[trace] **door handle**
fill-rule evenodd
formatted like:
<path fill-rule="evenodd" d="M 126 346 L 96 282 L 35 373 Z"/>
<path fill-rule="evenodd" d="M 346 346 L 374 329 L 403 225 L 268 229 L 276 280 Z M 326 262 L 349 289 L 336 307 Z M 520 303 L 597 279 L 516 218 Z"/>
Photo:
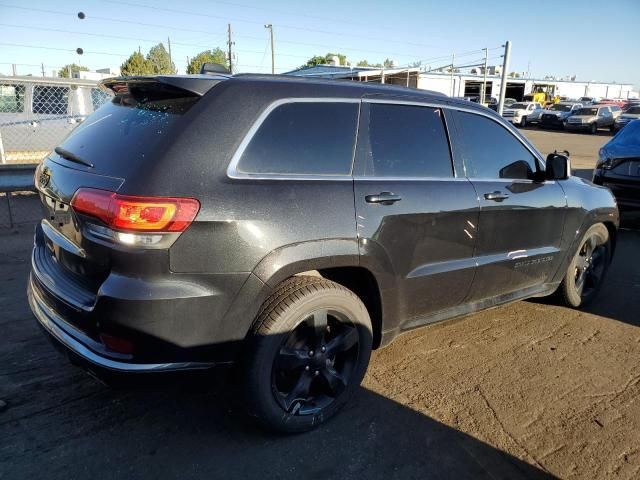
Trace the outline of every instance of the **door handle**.
<path fill-rule="evenodd" d="M 375 203 L 385 205 L 390 205 L 401 200 L 401 196 L 386 191 L 375 195 L 366 195 L 364 200 L 368 203 Z"/>
<path fill-rule="evenodd" d="M 495 201 L 501 202 L 509 197 L 509 194 L 498 191 L 494 191 L 494 192 L 485 193 L 484 195 L 485 199 Z"/>

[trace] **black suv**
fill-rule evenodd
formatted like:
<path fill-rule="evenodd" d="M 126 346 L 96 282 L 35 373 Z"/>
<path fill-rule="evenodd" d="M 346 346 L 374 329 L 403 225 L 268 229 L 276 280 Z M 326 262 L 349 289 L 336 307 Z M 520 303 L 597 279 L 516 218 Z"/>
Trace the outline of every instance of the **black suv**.
<path fill-rule="evenodd" d="M 371 350 L 387 344 L 402 331 L 520 299 L 559 292 L 570 306 L 578 307 L 595 296 L 613 254 L 619 213 L 610 191 L 569 175 L 569 158 L 556 153 L 545 160 L 519 132 L 487 108 L 433 93 L 390 86 L 254 75 L 196 75 L 120 78 L 103 82 L 114 98 L 85 120 L 38 168 L 35 180 L 42 200 L 43 218 L 36 231 L 27 298 L 40 325 L 79 363 L 100 376 L 200 369 L 236 365 L 242 373 L 248 411 L 269 426 L 286 431 L 305 431 L 331 417 L 354 392 L 366 372 Z"/>

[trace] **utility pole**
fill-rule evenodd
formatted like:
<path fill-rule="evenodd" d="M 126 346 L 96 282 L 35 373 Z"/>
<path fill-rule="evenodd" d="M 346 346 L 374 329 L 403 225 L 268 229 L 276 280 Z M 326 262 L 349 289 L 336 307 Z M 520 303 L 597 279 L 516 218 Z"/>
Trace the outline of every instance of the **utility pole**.
<path fill-rule="evenodd" d="M 483 85 L 481 94 L 480 99 L 482 104 L 484 105 L 486 101 L 486 81 L 487 77 L 488 59 L 488 49 L 484 47 L 485 57 L 484 63 L 483 78 Z"/>
<path fill-rule="evenodd" d="M 454 70 L 455 54 L 452 54 L 451 68 L 450 71 L 451 95 L 449 96 L 453 97 L 454 95 Z"/>
<path fill-rule="evenodd" d="M 231 24 L 228 24 L 228 40 L 227 42 L 228 46 L 228 50 L 229 70 L 232 75 L 233 73 L 233 68 L 232 47 L 233 43 L 232 41 L 232 37 Z"/>
<path fill-rule="evenodd" d="M 13 76 L 17 76 L 16 64 L 12 64 L 12 72 Z"/>
<path fill-rule="evenodd" d="M 503 112 L 506 91 L 509 65 L 511 45 L 511 41 L 506 41 L 505 46 L 503 62 L 503 69 L 501 79 L 500 94 L 497 113 L 501 116 Z"/>
<path fill-rule="evenodd" d="M 270 34 L 271 56 L 271 66 L 272 74 L 275 74 L 275 63 L 274 44 L 273 25 L 270 23 L 265 25 L 265 28 L 269 29 Z"/>
<path fill-rule="evenodd" d="M 41 70 L 43 79 L 45 76 L 45 72 L 44 65 L 45 64 L 41 63 Z"/>
<path fill-rule="evenodd" d="M 170 65 L 173 65 L 172 59 L 171 44 L 170 38 L 169 36 L 167 37 L 168 41 L 168 52 L 170 61 Z"/>

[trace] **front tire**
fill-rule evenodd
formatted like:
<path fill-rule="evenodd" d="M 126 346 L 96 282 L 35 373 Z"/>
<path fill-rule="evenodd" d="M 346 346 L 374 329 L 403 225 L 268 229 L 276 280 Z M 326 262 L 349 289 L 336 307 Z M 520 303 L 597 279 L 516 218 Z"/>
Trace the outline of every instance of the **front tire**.
<path fill-rule="evenodd" d="M 372 328 L 368 311 L 360 299 L 351 291 L 334 282 L 318 277 L 296 276 L 282 283 L 265 303 L 259 314 L 248 342 L 247 363 L 245 370 L 245 394 L 248 413 L 268 428 L 287 433 L 303 432 L 313 429 L 336 414 L 354 393 L 360 384 L 368 366 L 372 347 Z"/>
<path fill-rule="evenodd" d="M 601 223 L 590 227 L 584 235 L 574 256 L 568 268 L 560 287 L 560 292 L 566 305 L 573 308 L 585 306 L 594 299 L 600 289 L 611 260 L 611 244 L 608 229 Z"/>
<path fill-rule="evenodd" d="M 598 128 L 597 124 L 598 123 L 594 122 L 590 125 L 590 133 L 594 135 L 597 134 Z"/>
<path fill-rule="evenodd" d="M 527 126 L 527 117 L 525 116 L 523 116 L 520 122 L 520 127 L 523 128 Z"/>

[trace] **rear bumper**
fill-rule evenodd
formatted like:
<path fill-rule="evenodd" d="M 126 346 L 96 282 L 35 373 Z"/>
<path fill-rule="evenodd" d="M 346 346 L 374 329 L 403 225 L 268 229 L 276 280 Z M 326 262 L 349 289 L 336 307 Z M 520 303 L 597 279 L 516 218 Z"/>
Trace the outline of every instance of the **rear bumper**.
<path fill-rule="evenodd" d="M 622 182 L 616 178 L 607 171 L 599 168 L 594 171 L 593 183 L 609 188 L 615 197 L 617 203 L 620 208 L 629 209 L 640 209 L 640 176 L 636 182 L 626 179 Z"/>
<path fill-rule="evenodd" d="M 40 325 L 63 351 L 69 355 L 72 362 L 86 367 L 99 373 L 139 373 L 150 372 L 154 373 L 187 370 L 194 370 L 209 369 L 217 365 L 211 362 L 142 363 L 134 363 L 121 358 L 112 358 L 107 356 L 101 351 L 97 343 L 69 325 L 45 302 L 34 285 L 32 276 L 30 278 L 28 288 L 28 301 L 33 314 Z"/>

